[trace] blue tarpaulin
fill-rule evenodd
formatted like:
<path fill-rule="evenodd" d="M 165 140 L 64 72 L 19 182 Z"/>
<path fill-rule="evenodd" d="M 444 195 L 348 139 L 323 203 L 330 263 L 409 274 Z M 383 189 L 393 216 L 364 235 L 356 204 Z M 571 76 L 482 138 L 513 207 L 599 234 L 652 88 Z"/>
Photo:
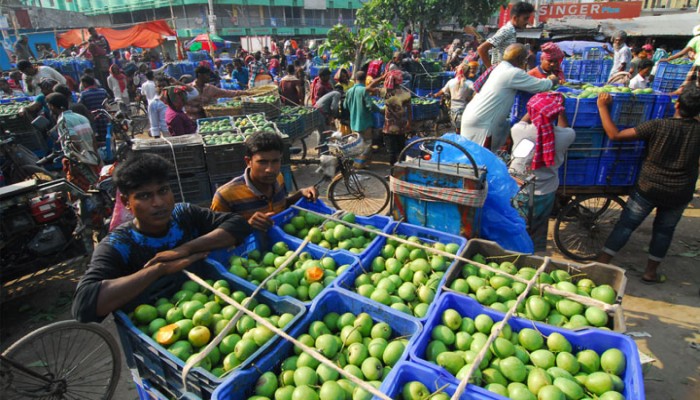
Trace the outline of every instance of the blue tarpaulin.
<path fill-rule="evenodd" d="M 586 48 L 598 48 L 603 49 L 606 47 L 610 49 L 611 47 L 609 43 L 605 43 L 590 41 L 562 41 L 556 43 L 566 54 L 570 56 L 574 54 L 582 54 Z"/>

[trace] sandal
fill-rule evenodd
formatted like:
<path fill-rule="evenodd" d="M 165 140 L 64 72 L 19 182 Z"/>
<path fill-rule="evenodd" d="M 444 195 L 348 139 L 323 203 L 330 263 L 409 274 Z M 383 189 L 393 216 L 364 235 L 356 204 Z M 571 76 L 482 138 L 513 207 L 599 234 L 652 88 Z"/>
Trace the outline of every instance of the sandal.
<path fill-rule="evenodd" d="M 643 284 L 649 285 L 653 285 L 660 284 L 666 282 L 667 278 L 664 274 L 661 274 L 657 273 L 654 279 L 648 280 L 650 279 L 645 279 L 643 275 L 640 279 Z"/>

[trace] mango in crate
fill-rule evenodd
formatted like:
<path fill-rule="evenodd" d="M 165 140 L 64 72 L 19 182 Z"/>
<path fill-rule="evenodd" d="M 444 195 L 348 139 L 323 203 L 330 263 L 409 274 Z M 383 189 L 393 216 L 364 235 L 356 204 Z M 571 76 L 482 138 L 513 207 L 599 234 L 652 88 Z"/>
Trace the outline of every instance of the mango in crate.
<path fill-rule="evenodd" d="M 228 118 L 224 118 L 226 119 L 222 119 L 214 121 L 200 121 L 199 128 L 199 133 L 205 133 L 223 131 L 232 129 L 232 126 Z"/>
<path fill-rule="evenodd" d="M 308 236 L 311 242 L 325 248 L 332 250 L 346 250 L 355 254 L 359 254 L 370 245 L 376 236 L 374 232 L 368 232 L 355 228 L 351 228 L 345 225 L 331 221 L 329 221 L 320 229 L 320 225 L 324 222 L 323 218 L 311 213 L 301 210 L 297 216 L 292 217 L 290 221 L 281 227 L 288 234 L 299 238 L 304 239 Z M 342 218 L 345 222 L 355 223 L 355 215 L 352 213 L 347 213 Z M 369 225 L 365 225 L 365 229 L 376 230 L 376 227 Z"/>
<path fill-rule="evenodd" d="M 4 117 L 18 115 L 21 110 L 32 103 L 28 101 L 23 102 L 17 102 L 6 104 L 0 105 L 0 116 Z"/>

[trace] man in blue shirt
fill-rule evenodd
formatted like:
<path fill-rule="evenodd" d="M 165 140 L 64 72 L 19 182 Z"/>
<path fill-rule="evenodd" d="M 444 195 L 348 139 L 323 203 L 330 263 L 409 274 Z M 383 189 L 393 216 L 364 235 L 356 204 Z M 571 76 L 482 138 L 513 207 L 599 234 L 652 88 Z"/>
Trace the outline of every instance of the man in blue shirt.
<path fill-rule="evenodd" d="M 232 79 L 237 80 L 242 89 L 246 89 L 248 87 L 249 73 L 248 69 L 243 66 L 243 61 L 238 58 L 234 60 L 234 69 L 232 73 Z"/>
<path fill-rule="evenodd" d="M 106 90 L 97 86 L 95 78 L 88 75 L 83 75 L 81 78 L 81 84 L 83 89 L 80 93 L 79 103 L 85 105 L 88 110 L 92 112 L 103 108 L 103 103 L 109 96 Z M 101 116 L 95 119 L 96 136 L 99 141 L 104 142 L 106 139 L 106 135 L 108 122 L 105 117 Z"/>

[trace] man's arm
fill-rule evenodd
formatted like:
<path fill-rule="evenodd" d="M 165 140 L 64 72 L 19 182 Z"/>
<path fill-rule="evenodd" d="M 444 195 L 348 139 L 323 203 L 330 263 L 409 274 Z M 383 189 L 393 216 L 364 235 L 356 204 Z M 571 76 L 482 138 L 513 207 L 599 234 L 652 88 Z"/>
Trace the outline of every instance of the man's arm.
<path fill-rule="evenodd" d="M 53 79 L 62 84 L 66 84 L 66 80 L 64 76 L 60 73 L 52 68 L 50 70 L 50 74 L 52 75 Z"/>
<path fill-rule="evenodd" d="M 307 198 L 308 200 L 313 202 L 318 198 L 318 194 L 317 189 L 313 186 L 303 188 L 292 194 L 287 197 L 286 202 L 286 208 L 295 203 L 303 197 Z"/>
<path fill-rule="evenodd" d="M 685 47 L 684 49 L 677 53 L 676 54 L 664 59 L 660 59 L 659 62 L 667 62 L 683 57 L 691 51 L 693 49 L 690 47 Z"/>
<path fill-rule="evenodd" d="M 482 62 L 486 68 L 487 69 L 491 67 L 491 62 L 488 52 L 494 47 L 493 44 L 488 41 L 484 41 L 477 49 L 477 52 L 482 61 Z"/>
<path fill-rule="evenodd" d="M 525 91 L 531 93 L 535 93 L 547 91 L 551 89 L 555 83 L 556 78 L 539 79 L 529 75 L 528 73 L 523 70 L 518 70 L 511 80 L 511 87 L 515 89 Z"/>
<path fill-rule="evenodd" d="M 612 119 L 609 111 L 609 107 L 612 103 L 612 96 L 608 93 L 601 93 L 598 98 L 597 103 L 604 129 L 609 139 L 615 141 L 635 140 L 639 139 L 635 128 L 630 128 L 619 131 Z"/>

